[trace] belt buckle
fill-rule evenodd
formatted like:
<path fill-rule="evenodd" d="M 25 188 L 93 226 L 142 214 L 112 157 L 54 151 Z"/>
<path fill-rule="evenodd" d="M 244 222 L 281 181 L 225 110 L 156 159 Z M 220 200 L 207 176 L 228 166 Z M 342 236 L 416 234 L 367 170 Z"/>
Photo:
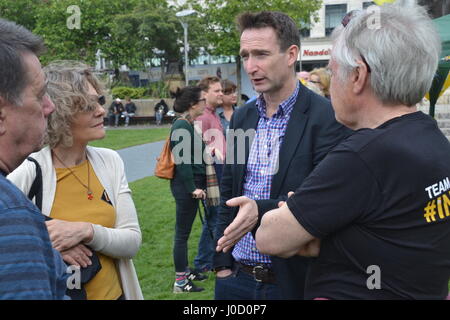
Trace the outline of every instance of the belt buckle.
<path fill-rule="evenodd" d="M 263 266 L 256 266 L 253 268 L 253 272 L 254 278 L 257 282 L 261 282 L 263 281 L 262 279 L 264 270 Z"/>

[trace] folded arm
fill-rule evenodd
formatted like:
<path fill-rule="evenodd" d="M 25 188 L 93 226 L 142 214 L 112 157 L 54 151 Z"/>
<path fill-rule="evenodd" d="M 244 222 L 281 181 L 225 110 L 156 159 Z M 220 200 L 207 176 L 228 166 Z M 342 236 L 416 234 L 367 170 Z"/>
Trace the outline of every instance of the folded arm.
<path fill-rule="evenodd" d="M 261 224 L 256 233 L 256 241 L 258 250 L 265 254 L 287 258 L 298 254 L 314 256 L 318 254 L 318 246 L 320 247 L 320 242 L 303 228 L 294 216 L 287 205 L 285 204 L 279 208 L 267 212 L 262 219 Z M 315 255 L 313 250 L 317 251 Z"/>

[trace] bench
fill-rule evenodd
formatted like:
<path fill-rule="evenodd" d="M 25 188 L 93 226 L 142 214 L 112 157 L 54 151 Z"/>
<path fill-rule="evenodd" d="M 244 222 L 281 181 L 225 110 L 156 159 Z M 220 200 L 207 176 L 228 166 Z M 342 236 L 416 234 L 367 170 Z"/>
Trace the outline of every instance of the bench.
<path fill-rule="evenodd" d="M 155 116 L 135 116 L 130 118 L 129 124 L 130 126 L 135 125 L 154 125 L 156 124 L 156 120 Z M 168 116 L 164 116 L 162 120 L 162 124 L 171 124 L 174 118 Z M 124 125 L 125 118 L 120 118 L 119 121 L 119 126 Z M 104 117 L 104 124 L 105 126 L 109 125 L 108 117 Z"/>

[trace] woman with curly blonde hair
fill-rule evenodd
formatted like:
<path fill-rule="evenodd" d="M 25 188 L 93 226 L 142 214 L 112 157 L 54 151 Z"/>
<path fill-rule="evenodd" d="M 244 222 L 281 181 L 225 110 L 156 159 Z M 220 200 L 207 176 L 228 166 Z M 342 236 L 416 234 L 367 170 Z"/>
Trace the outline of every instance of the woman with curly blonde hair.
<path fill-rule="evenodd" d="M 31 155 L 39 164 L 42 170 L 42 212 L 52 220 L 46 222 L 53 247 L 59 251 L 67 264 L 87 268 L 92 264 L 94 252 L 99 261 L 101 268 L 96 270 L 96 274 L 83 286 L 83 297 L 89 300 L 142 299 L 142 294 L 131 258 L 137 253 L 141 243 L 141 234 L 135 208 L 124 172 L 124 165 L 119 155 L 115 151 L 87 146 L 89 142 L 104 138 L 105 130 L 103 126 L 105 111 L 102 105 L 105 103 L 101 84 L 86 64 L 70 61 L 58 61 L 44 68 L 48 83 L 48 93 L 55 105 L 55 112 L 49 117 L 48 131 L 46 139 L 47 147 Z M 25 161 L 20 167 L 7 177 L 28 195 L 36 176 L 36 168 L 33 162 Z"/>
<path fill-rule="evenodd" d="M 330 75 L 328 71 L 324 68 L 320 68 L 318 69 L 316 68 L 310 72 L 310 78 L 309 82 L 312 83 L 318 87 L 326 98 L 330 99 L 330 91 L 329 93 L 330 85 Z"/>

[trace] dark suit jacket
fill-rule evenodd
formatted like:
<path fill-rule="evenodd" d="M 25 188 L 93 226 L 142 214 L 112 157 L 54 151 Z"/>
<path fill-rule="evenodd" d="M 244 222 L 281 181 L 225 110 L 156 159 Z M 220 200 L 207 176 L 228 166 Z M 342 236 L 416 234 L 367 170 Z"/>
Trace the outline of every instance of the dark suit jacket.
<path fill-rule="evenodd" d="M 255 232 L 264 213 L 278 207 L 278 202 L 287 199 L 288 192 L 296 190 L 313 169 L 325 156 L 328 152 L 344 138 L 351 134 L 350 130 L 337 123 L 330 101 L 314 93 L 300 84 L 300 89 L 297 100 L 291 114 L 280 151 L 279 168 L 272 181 L 270 200 L 258 200 L 259 220 Z M 241 196 L 248 158 L 251 145 L 248 138 L 245 145 L 245 164 L 237 162 L 239 155 L 243 150 L 238 150 L 237 138 L 230 135 L 227 139 L 227 159 L 221 182 L 221 199 L 215 236 L 216 241 L 222 236 L 225 229 L 234 219 L 238 210 L 225 205 L 225 202 L 231 198 Z M 309 258 L 297 256 L 287 259 L 272 257 L 273 267 L 277 277 L 278 284 L 285 299 L 303 299 L 304 293 L 304 286 Z M 244 129 L 242 130 L 256 129 L 259 119 L 255 101 L 236 109 L 230 123 L 230 129 Z M 214 267 L 227 266 L 232 267 L 234 260 L 231 253 L 216 253 L 214 260 Z M 232 159 L 228 157 L 233 157 L 233 164 L 228 164 Z"/>

